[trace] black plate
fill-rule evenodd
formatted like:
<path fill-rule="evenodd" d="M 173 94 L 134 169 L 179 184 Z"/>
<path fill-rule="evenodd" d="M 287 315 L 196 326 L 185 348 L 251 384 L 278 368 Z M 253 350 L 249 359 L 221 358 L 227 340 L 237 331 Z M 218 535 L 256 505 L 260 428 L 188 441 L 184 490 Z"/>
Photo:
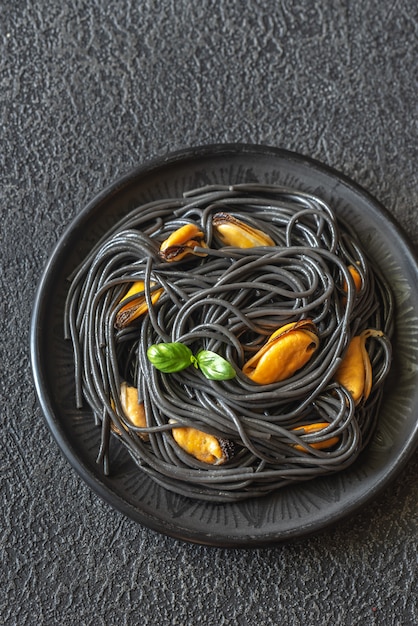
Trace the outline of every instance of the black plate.
<path fill-rule="evenodd" d="M 196 543 L 218 546 L 260 546 L 317 532 L 353 513 L 372 499 L 398 472 L 416 448 L 418 437 L 417 419 L 418 397 L 418 281 L 418 267 L 411 248 L 404 235 L 389 214 L 364 190 L 342 175 L 318 162 L 290 152 L 263 146 L 245 145 L 217 145 L 189 149 L 172 154 L 139 167 L 101 193 L 80 213 L 61 238 L 52 255 L 40 283 L 34 307 L 31 331 L 32 364 L 37 393 L 48 424 L 64 455 L 92 489 L 114 507 L 143 525 L 170 536 Z M 191 500 L 168 492 L 141 473 L 119 443 L 115 442 L 112 457 L 113 476 L 105 477 L 95 462 L 101 430 L 94 426 L 88 412 L 75 410 L 71 345 L 63 339 L 63 308 L 68 284 L 66 278 L 96 241 L 122 216 L 137 205 L 155 199 L 181 195 L 182 191 L 214 183 L 228 184 L 244 182 L 285 185 L 314 193 L 322 197 L 350 222 L 359 234 L 363 244 L 384 272 L 393 289 L 397 303 L 394 361 L 386 388 L 378 429 L 370 445 L 351 468 L 345 472 L 283 489 L 267 497 L 233 504 L 215 504 Z"/>

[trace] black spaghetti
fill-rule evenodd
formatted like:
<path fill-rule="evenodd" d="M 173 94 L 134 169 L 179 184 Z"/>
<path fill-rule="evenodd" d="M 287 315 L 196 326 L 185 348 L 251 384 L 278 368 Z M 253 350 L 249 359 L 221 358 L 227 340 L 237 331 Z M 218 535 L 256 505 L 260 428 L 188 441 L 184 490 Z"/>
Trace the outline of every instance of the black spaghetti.
<path fill-rule="evenodd" d="M 109 437 L 118 437 L 142 471 L 165 488 L 192 498 L 226 502 L 261 496 L 288 484 L 343 470 L 352 464 L 371 439 L 375 429 L 385 378 L 390 368 L 394 313 L 392 293 L 378 268 L 371 262 L 354 232 L 322 199 L 310 194 L 280 187 L 243 184 L 207 187 L 185 193 L 183 197 L 152 202 L 135 208 L 103 237 L 71 277 L 65 312 L 65 334 L 73 343 L 77 407 L 87 402 L 102 433 L 98 460 L 109 473 Z"/>

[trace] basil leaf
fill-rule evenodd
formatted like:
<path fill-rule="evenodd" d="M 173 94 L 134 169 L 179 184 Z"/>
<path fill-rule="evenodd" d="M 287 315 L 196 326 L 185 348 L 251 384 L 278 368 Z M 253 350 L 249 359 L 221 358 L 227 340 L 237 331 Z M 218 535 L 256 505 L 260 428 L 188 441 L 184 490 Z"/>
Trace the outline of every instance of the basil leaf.
<path fill-rule="evenodd" d="M 167 343 L 154 344 L 149 347 L 147 351 L 147 356 L 150 362 L 159 370 L 165 373 L 172 373 L 180 371 L 186 368 L 191 364 L 193 356 L 192 351 L 184 344 L 177 342 Z"/>
<path fill-rule="evenodd" d="M 196 357 L 199 367 L 205 377 L 211 380 L 227 380 L 235 377 L 236 371 L 228 361 L 219 355 L 211 351 L 203 350 L 196 355 Z"/>

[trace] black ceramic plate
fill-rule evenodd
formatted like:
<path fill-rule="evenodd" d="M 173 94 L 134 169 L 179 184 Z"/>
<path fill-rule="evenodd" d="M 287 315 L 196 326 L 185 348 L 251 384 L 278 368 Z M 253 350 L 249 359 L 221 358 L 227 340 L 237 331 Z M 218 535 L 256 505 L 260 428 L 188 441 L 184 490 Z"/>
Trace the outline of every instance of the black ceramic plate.
<path fill-rule="evenodd" d="M 418 267 L 411 248 L 394 220 L 368 193 L 339 173 L 317 162 L 293 153 L 268 147 L 245 145 L 215 145 L 181 151 L 141 166 L 104 191 L 81 212 L 63 235 L 51 257 L 40 284 L 34 308 L 31 332 L 31 348 L 34 377 L 38 396 L 49 427 L 64 455 L 92 489 L 118 510 L 144 525 L 167 535 L 192 542 L 216 546 L 260 546 L 317 532 L 357 511 L 374 497 L 398 472 L 415 449 L 418 439 L 417 417 L 418 401 Z M 375 262 L 382 268 L 394 291 L 397 306 L 394 360 L 382 407 L 378 429 L 370 445 L 350 469 L 342 473 L 283 489 L 267 497 L 233 504 L 215 504 L 191 500 L 167 491 L 142 474 L 119 443 L 115 442 L 112 457 L 112 476 L 105 477 L 95 462 L 101 430 L 94 426 L 88 412 L 75 410 L 71 345 L 63 339 L 63 308 L 68 284 L 66 278 L 96 241 L 122 216 L 137 205 L 155 199 L 181 195 L 183 191 L 212 183 L 230 184 L 244 182 L 285 185 L 318 194 L 331 204 L 356 229 Z"/>

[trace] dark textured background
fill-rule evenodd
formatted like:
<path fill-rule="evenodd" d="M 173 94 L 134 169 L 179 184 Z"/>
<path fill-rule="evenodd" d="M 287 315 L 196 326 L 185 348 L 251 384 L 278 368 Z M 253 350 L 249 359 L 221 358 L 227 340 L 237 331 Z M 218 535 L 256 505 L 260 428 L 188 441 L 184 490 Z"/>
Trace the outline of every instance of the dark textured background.
<path fill-rule="evenodd" d="M 414 458 L 391 487 L 357 516 L 316 537 L 264 550 L 229 550 L 198 547 L 167 538 L 134 524 L 96 497 L 67 464 L 50 435 L 36 402 L 29 362 L 29 322 L 36 286 L 50 251 L 69 222 L 97 192 L 136 165 L 181 147 L 216 142 L 266 143 L 315 157 L 347 174 L 374 194 L 408 231 L 413 243 L 418 245 L 418 135 L 417 131 L 418 15 L 416 0 L 329 1 L 251 0 L 162 0 L 40 1 L 19 0 L 0 3 L 1 229 L 1 510 L 0 622 L 7 624 L 46 624 L 237 625 L 288 624 L 417 625 L 418 460 Z"/>

